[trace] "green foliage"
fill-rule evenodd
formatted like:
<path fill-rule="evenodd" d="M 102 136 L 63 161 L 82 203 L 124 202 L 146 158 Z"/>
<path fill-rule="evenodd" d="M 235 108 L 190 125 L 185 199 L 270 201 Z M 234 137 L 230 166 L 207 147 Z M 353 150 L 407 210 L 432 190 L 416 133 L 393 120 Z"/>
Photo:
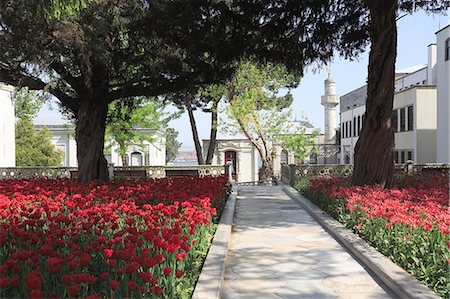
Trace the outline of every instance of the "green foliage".
<path fill-rule="evenodd" d="M 257 149 L 262 161 L 262 165 L 260 173 L 260 181 L 264 182 L 270 178 L 273 174 L 272 165 L 272 160 L 275 154 L 275 149 L 274 145 L 280 143 L 283 135 L 288 134 L 292 132 L 292 126 L 295 122 L 291 109 L 286 108 L 292 103 L 292 97 L 290 94 L 290 88 L 297 86 L 299 78 L 287 72 L 285 67 L 268 63 L 264 65 L 248 61 L 242 61 L 235 75 L 227 85 L 227 98 L 228 104 L 224 110 L 229 120 L 223 120 L 222 129 L 226 133 L 234 135 L 242 133 L 248 138 Z M 281 94 L 283 90 L 285 93 Z"/>
<path fill-rule="evenodd" d="M 81 10 L 86 8 L 88 2 L 92 2 L 94 0 L 45 0 L 41 2 L 41 7 L 42 13 L 48 17 L 49 19 L 53 18 L 60 19 L 64 15 L 72 15 L 77 12 Z"/>
<path fill-rule="evenodd" d="M 42 93 L 32 90 L 30 90 L 26 87 L 18 89 L 14 96 L 15 110 L 15 116 L 18 118 L 23 119 L 21 118 L 33 119 L 37 114 L 42 107 L 43 104 L 46 98 Z"/>
<path fill-rule="evenodd" d="M 139 133 L 135 128 L 143 128 L 155 131 L 166 129 L 170 120 L 177 118 L 181 115 L 181 112 L 169 113 L 165 111 L 166 104 L 156 99 L 151 99 L 142 97 L 129 102 L 119 101 L 115 101 L 109 104 L 108 117 L 108 124 L 106 128 L 106 140 L 111 140 L 107 147 L 110 148 L 113 144 L 118 145 L 118 152 L 119 156 L 124 157 L 131 146 L 143 147 L 144 142 L 155 142 L 153 135 Z M 123 158 L 123 162 L 127 161 Z"/>
<path fill-rule="evenodd" d="M 306 127 L 303 125 L 298 127 L 290 134 L 281 136 L 280 139 L 282 148 L 290 153 L 294 154 L 295 158 L 303 160 L 307 157 L 312 153 L 317 153 L 317 150 L 314 145 L 316 142 L 315 138 L 320 134 L 318 129 L 313 130 L 312 134 L 307 134 Z M 303 121 L 302 124 L 306 124 Z"/>
<path fill-rule="evenodd" d="M 24 118 L 17 121 L 16 126 L 16 166 L 61 166 L 62 163 L 63 153 L 55 148 L 55 147 L 51 142 L 52 134 L 45 125 L 40 131 L 36 132 L 33 123 L 28 119 Z"/>
<path fill-rule="evenodd" d="M 302 194 L 305 194 L 307 189 L 308 189 L 309 183 L 310 180 L 306 178 L 300 178 L 302 179 L 298 179 L 295 183 L 294 188 Z"/>
<path fill-rule="evenodd" d="M 179 132 L 172 128 L 167 128 L 166 131 L 166 163 L 168 162 L 172 162 L 177 157 L 179 149 L 182 143 L 177 140 L 177 138 L 179 134 Z"/>

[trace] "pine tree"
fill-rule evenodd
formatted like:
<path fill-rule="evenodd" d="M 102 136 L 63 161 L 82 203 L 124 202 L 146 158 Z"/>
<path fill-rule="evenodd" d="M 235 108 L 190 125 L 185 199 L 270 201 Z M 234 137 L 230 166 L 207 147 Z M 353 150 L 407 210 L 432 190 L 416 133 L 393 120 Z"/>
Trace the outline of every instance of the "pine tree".
<path fill-rule="evenodd" d="M 63 153 L 55 148 L 51 141 L 52 134 L 45 125 L 39 132 L 35 130 L 34 125 L 30 119 L 26 118 L 22 118 L 17 121 L 16 126 L 16 166 L 61 166 L 63 155 Z"/>

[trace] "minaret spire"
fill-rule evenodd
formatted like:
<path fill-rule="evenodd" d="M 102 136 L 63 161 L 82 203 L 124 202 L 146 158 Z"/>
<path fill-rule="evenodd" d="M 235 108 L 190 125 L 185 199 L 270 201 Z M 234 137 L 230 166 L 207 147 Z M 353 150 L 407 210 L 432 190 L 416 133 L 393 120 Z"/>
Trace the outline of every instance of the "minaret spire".
<path fill-rule="evenodd" d="M 335 87 L 336 83 L 331 75 L 331 66 L 332 65 L 328 64 L 328 77 L 324 80 L 325 94 L 321 98 L 321 103 L 325 109 L 325 121 L 324 140 L 326 144 L 335 144 L 336 119 L 336 107 L 339 103 L 339 98 L 336 94 Z"/>

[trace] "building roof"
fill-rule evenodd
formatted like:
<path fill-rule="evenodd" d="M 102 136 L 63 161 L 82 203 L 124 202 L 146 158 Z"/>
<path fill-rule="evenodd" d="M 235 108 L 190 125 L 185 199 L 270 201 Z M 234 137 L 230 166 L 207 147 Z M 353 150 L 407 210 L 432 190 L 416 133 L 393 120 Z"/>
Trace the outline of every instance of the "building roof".
<path fill-rule="evenodd" d="M 416 65 L 401 69 L 395 71 L 396 75 L 396 77 L 399 75 L 405 75 L 413 73 L 419 70 L 423 69 L 427 67 L 427 65 L 423 64 L 418 64 L 420 65 Z"/>

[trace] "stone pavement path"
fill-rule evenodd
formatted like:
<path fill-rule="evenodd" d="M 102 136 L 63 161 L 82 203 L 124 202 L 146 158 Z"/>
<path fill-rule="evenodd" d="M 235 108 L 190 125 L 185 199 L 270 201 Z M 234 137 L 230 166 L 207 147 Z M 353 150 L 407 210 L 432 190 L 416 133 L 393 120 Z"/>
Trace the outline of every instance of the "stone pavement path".
<path fill-rule="evenodd" d="M 235 225 L 232 235 L 228 261 L 223 288 L 222 298 L 231 299 L 253 298 L 257 299 L 304 298 L 335 298 L 362 299 L 367 298 L 376 299 L 395 298 L 383 289 L 353 257 L 332 237 L 298 204 L 282 191 L 280 186 L 265 187 L 259 186 L 239 186 L 235 218 Z"/>

